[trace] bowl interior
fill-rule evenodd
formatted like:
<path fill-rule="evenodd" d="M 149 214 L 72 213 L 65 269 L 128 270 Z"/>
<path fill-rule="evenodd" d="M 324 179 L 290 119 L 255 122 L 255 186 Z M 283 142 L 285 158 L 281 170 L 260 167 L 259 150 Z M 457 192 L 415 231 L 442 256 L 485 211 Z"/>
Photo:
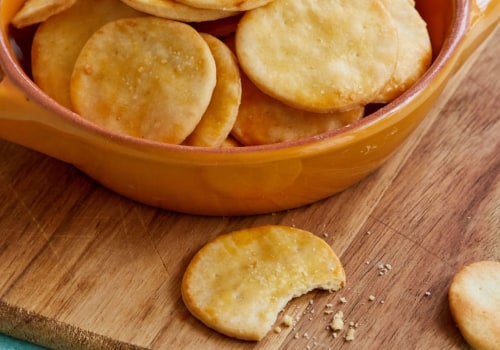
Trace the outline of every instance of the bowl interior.
<path fill-rule="evenodd" d="M 22 0 L 5 0 L 0 3 L 1 11 L 2 39 L 0 56 L 4 68 L 14 81 L 26 91 L 29 97 L 64 117 L 68 117 L 80 123 L 78 116 L 62 107 L 46 96 L 31 80 L 31 59 L 30 54 L 32 41 L 36 26 L 32 26 L 19 30 L 8 25 L 10 20 L 22 3 Z M 416 8 L 427 23 L 432 45 L 434 62 L 429 69 L 426 75 L 432 75 L 432 71 L 439 69 L 435 63 L 445 50 L 450 50 L 445 44 L 455 32 L 453 28 L 463 21 L 468 20 L 464 16 L 462 10 L 469 0 L 443 0 L 437 2 L 433 0 L 416 0 Z M 368 120 L 371 124 L 378 118 L 382 117 L 392 108 L 397 108 L 399 104 L 405 102 L 405 95 L 412 96 L 417 90 L 425 88 L 426 83 L 424 82 L 411 87 L 412 92 L 401 96 L 386 106 L 375 105 L 367 107 L 367 114 L 363 119 L 349 126 L 323 134 L 320 138 L 333 137 L 347 130 L 362 127 Z M 199 152 L 200 148 L 196 147 L 162 144 L 146 140 L 139 140 L 122 135 L 115 135 L 105 130 L 98 130 L 100 133 L 142 145 L 152 145 L 156 147 L 177 148 L 181 149 L 185 152 Z M 288 142 L 263 146 L 241 147 L 235 149 L 224 149 L 224 152 L 245 152 L 245 149 L 261 150 L 281 148 L 299 144 L 310 143 L 317 141 L 319 137 L 312 137 L 296 142 Z M 82 120 L 81 125 L 89 127 L 89 123 Z M 217 151 L 209 148 L 208 152 Z M 379 109 L 384 106 L 383 112 Z"/>

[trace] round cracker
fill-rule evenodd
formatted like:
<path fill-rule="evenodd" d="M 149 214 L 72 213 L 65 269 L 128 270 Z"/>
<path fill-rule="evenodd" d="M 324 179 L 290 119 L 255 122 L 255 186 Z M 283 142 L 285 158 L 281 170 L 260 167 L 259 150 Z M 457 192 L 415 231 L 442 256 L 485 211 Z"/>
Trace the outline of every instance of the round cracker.
<path fill-rule="evenodd" d="M 500 349 L 500 261 L 479 261 L 471 264 L 462 268 L 454 277 L 449 289 L 449 303 L 452 316 L 466 341 L 477 350 L 496 350 Z"/>
<path fill-rule="evenodd" d="M 214 57 L 216 65 L 216 85 L 210 103 L 201 120 L 193 131 L 183 143 L 187 145 L 211 147 L 217 147 L 221 146 L 228 136 L 236 120 L 241 99 L 242 89 L 238 63 L 232 51 L 223 42 L 212 35 L 201 33 L 202 36 L 207 43 Z"/>
<path fill-rule="evenodd" d="M 75 4 L 77 0 L 27 0 L 13 18 L 11 22 L 14 27 L 21 28 L 45 21 L 52 16 L 61 12 L 69 8 Z"/>
<path fill-rule="evenodd" d="M 260 91 L 247 77 L 242 74 L 243 93 L 238 115 L 231 134 L 239 141 L 245 145 L 259 145 L 291 141 L 316 135 L 348 125 L 362 118 L 364 111 L 364 107 L 358 107 L 345 112 L 319 113 L 310 112 L 290 107 Z"/>
<path fill-rule="evenodd" d="M 322 239 L 309 232 L 291 227 L 270 225 L 245 229 L 220 236 L 200 249 L 192 259 L 185 272 L 182 283 L 182 296 L 186 306 L 193 315 L 209 327 L 229 336 L 246 340 L 261 340 L 273 326 L 278 314 L 292 298 L 297 297 L 314 289 L 338 290 L 346 284 L 345 273 L 340 261 L 330 246 Z"/>
<path fill-rule="evenodd" d="M 236 34 L 236 52 L 241 66 L 250 79 L 264 92 L 293 107 L 316 112 L 326 112 L 348 110 L 371 101 L 387 83 L 394 72 L 398 48 L 397 33 L 391 17 L 385 8 L 377 0 L 354 0 L 350 1 L 332 0 L 276 0 L 266 6 L 247 12 L 240 21 Z"/>
<path fill-rule="evenodd" d="M 75 62 L 83 46 L 93 33 L 103 25 L 114 20 L 122 18 L 140 16 L 141 13 L 124 4 L 119 0 L 79 0 L 69 9 L 44 21 L 37 29 L 33 41 L 31 53 L 31 59 L 33 78 L 36 84 L 48 95 L 62 105 L 70 109 L 72 108 L 70 96 L 70 82 Z"/>
<path fill-rule="evenodd" d="M 432 56 L 432 50 L 431 43 L 426 23 L 422 18 L 412 3 L 407 0 L 382 0 L 381 2 L 389 12 L 394 20 L 398 33 L 398 43 L 399 47 L 395 71 L 387 85 L 383 89 L 375 99 L 374 102 L 383 103 L 387 103 L 399 96 L 418 80 L 428 68 L 431 62 Z"/>
<path fill-rule="evenodd" d="M 217 10 L 232 11 L 246 11 L 260 7 L 265 5 L 270 2 L 275 0 L 177 0 L 181 3 L 197 8 Z"/>
<path fill-rule="evenodd" d="M 124 134 L 169 143 L 181 143 L 195 128 L 209 104 L 216 81 L 216 69 L 214 59 L 208 46 L 198 32 L 188 25 L 180 22 L 154 17 L 139 17 L 118 20 L 105 25 L 92 35 L 83 48 L 76 62 L 71 81 L 71 97 L 74 110 L 82 116 L 103 127 Z"/>
<path fill-rule="evenodd" d="M 122 0 L 123 2 L 140 11 L 159 17 L 181 21 L 190 22 L 197 22 L 210 21 L 233 16 L 238 14 L 240 12 L 234 11 L 211 9 L 206 9 L 198 8 L 174 1 L 170 0 Z"/>
<path fill-rule="evenodd" d="M 238 141 L 231 135 L 230 134 L 226 140 L 225 139 L 221 146 L 223 148 L 231 148 L 244 146 Z"/>

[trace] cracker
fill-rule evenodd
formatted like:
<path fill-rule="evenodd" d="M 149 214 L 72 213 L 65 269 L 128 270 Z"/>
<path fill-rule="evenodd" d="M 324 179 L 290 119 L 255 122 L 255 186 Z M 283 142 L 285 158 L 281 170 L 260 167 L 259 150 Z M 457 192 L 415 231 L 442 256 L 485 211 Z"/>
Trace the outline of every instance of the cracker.
<path fill-rule="evenodd" d="M 225 139 L 221 146 L 223 148 L 230 148 L 239 147 L 243 146 L 240 142 L 235 139 L 232 135 L 229 135 L 226 140 Z"/>
<path fill-rule="evenodd" d="M 449 289 L 449 302 L 451 314 L 464 338 L 470 345 L 479 350 L 496 350 L 500 349 L 500 261 L 479 261 L 464 267 L 455 274 Z"/>
<path fill-rule="evenodd" d="M 217 10 L 232 11 L 245 11 L 260 7 L 265 5 L 270 2 L 275 0 L 177 0 L 181 3 L 198 8 Z"/>
<path fill-rule="evenodd" d="M 27 0 L 13 18 L 11 22 L 13 26 L 20 28 L 27 27 L 27 26 L 42 22 L 54 15 L 59 13 L 69 8 L 75 4 L 77 0 Z"/>
<path fill-rule="evenodd" d="M 124 4 L 119 0 L 78 0 L 71 8 L 44 21 L 36 30 L 32 45 L 31 56 L 33 79 L 38 86 L 49 96 L 68 109 L 72 108 L 69 90 L 71 77 L 76 60 L 85 43 L 95 31 L 108 22 L 121 18 L 140 16 L 141 13 Z"/>
<path fill-rule="evenodd" d="M 140 11 L 159 17 L 181 21 L 190 22 L 195 22 L 210 21 L 233 16 L 239 13 L 238 11 L 233 11 L 213 9 L 203 9 L 191 6 L 172 0 L 122 0 L 123 2 Z"/>
<path fill-rule="evenodd" d="M 269 332 L 277 318 L 278 314 L 292 298 L 302 295 L 314 289 L 337 290 L 346 284 L 345 273 L 340 261 L 329 245 L 320 238 L 309 232 L 291 227 L 270 225 L 245 229 L 220 236 L 200 249 L 193 258 L 185 272 L 182 283 L 182 297 L 189 311 L 197 318 L 209 327 L 228 336 L 246 340 L 260 340 Z"/>
<path fill-rule="evenodd" d="M 358 107 L 345 112 L 319 113 L 310 112 L 290 107 L 260 91 L 246 76 L 242 74 L 243 95 L 238 115 L 231 134 L 244 145 L 258 145 L 292 141 L 307 137 L 313 136 L 348 125 L 362 118 L 364 111 L 364 107 Z"/>
<path fill-rule="evenodd" d="M 390 15 L 378 0 L 305 0 L 301 1 L 285 0 L 276 0 L 266 6 L 249 11 L 243 17 L 236 32 L 236 52 L 242 68 L 251 80 L 264 92 L 293 107 L 316 112 L 344 111 L 370 102 L 387 83 L 394 72 L 398 49 L 397 32 Z"/>
<path fill-rule="evenodd" d="M 175 144 L 181 143 L 195 128 L 209 104 L 216 81 L 216 69 L 214 59 L 206 42 L 191 26 L 180 22 L 154 17 L 139 17 L 118 20 L 105 25 L 92 35 L 83 48 L 76 62 L 71 81 L 71 98 L 74 110 L 83 117 L 105 128 L 122 134 Z"/>
<path fill-rule="evenodd" d="M 211 147 L 220 147 L 231 131 L 236 120 L 241 99 L 242 89 L 238 63 L 232 51 L 222 41 L 211 35 L 202 33 L 201 35 L 207 43 L 214 57 L 216 66 L 216 85 L 210 103 L 201 120 L 193 131 L 183 143 L 187 145 Z"/>
<path fill-rule="evenodd" d="M 398 33 L 398 42 L 399 48 L 395 71 L 388 83 L 375 99 L 374 102 L 383 103 L 388 103 L 397 97 L 415 83 L 425 72 L 431 63 L 432 57 L 432 50 L 431 43 L 426 24 L 412 3 L 407 0 L 382 0 L 381 2 L 389 12 L 394 20 Z"/>

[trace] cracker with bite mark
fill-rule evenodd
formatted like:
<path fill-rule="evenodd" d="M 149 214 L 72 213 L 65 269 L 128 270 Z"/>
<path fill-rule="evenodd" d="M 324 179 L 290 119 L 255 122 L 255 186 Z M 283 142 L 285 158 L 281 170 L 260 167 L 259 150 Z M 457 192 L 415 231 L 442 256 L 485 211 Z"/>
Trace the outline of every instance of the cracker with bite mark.
<path fill-rule="evenodd" d="M 182 282 L 182 296 L 186 306 L 192 314 L 210 328 L 229 336 L 245 340 L 260 340 L 270 331 L 277 318 L 278 314 L 292 298 L 305 294 L 314 289 L 337 290 L 343 287 L 346 282 L 345 272 L 339 259 L 329 245 L 323 240 L 310 232 L 286 226 L 269 225 L 236 231 L 218 237 L 201 248 L 192 259 L 185 272 Z"/>

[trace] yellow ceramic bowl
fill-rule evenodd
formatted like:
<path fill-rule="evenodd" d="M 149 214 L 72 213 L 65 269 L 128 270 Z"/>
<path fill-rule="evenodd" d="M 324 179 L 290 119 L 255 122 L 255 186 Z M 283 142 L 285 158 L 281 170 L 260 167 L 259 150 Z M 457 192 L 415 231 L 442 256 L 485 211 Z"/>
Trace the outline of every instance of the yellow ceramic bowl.
<path fill-rule="evenodd" d="M 417 8 L 428 24 L 434 52 L 434 63 L 417 84 L 393 102 L 351 126 L 298 141 L 265 146 L 218 149 L 200 148 L 162 144 L 115 134 L 95 126 L 57 104 L 45 95 L 24 73 L 16 59 L 8 37 L 8 23 L 23 1 L 19 0 L 0 0 L 0 24 L 2 32 L 0 44 L 0 61 L 4 76 L 0 84 L 0 137 L 33 149 L 74 165 L 106 187 L 137 201 L 179 212 L 212 215 L 231 215 L 265 213 L 301 206 L 332 195 L 359 181 L 380 166 L 424 119 L 450 78 L 465 60 L 496 27 L 500 17 L 500 0 L 416 0 Z"/>

